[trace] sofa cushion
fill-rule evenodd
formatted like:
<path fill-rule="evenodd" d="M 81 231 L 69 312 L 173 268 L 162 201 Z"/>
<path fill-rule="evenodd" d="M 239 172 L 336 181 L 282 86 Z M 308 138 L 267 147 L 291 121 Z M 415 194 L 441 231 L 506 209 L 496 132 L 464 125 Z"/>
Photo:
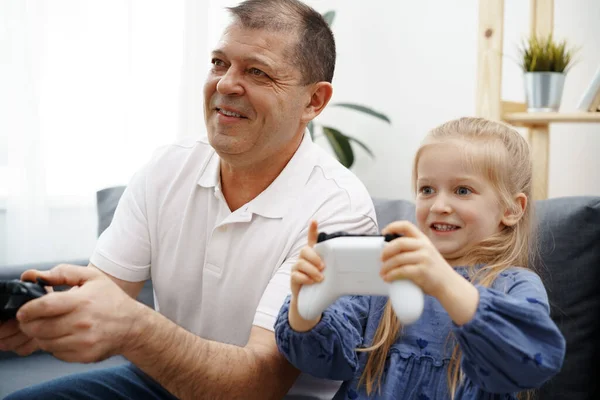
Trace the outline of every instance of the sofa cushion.
<path fill-rule="evenodd" d="M 98 237 L 111 223 L 113 216 L 119 201 L 126 187 L 124 186 L 115 186 L 99 190 L 96 194 L 97 206 L 98 227 L 97 232 Z"/>
<path fill-rule="evenodd" d="M 550 301 L 552 317 L 567 340 L 567 352 L 561 372 L 543 387 L 540 394 L 542 399 L 572 399 L 597 398 L 600 393 L 598 362 L 600 353 L 600 197 L 564 197 L 535 202 L 538 216 L 538 243 L 540 258 L 535 266 L 545 285 Z"/>
<path fill-rule="evenodd" d="M 380 230 L 386 227 L 391 222 L 399 220 L 407 220 L 415 223 L 415 207 L 414 203 L 406 200 L 393 200 L 378 198 L 372 198 L 375 207 L 378 224 Z"/>

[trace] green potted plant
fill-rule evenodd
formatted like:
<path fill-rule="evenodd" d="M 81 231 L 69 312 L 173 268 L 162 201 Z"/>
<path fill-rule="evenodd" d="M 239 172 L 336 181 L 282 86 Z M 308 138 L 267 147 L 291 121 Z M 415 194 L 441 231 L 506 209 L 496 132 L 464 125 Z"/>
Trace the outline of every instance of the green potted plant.
<path fill-rule="evenodd" d="M 552 111 L 558 111 L 560 104 L 566 75 L 573 64 L 573 56 L 576 49 L 568 45 L 565 40 L 558 42 L 550 35 L 544 38 L 533 36 L 523 42 L 520 50 L 521 60 L 521 66 L 524 72 L 524 79 L 527 105 L 529 112 Z"/>
<path fill-rule="evenodd" d="M 345 134 L 338 129 L 331 126 L 326 126 L 319 123 L 317 119 L 308 124 L 308 129 L 313 139 L 318 132 L 322 133 L 330 145 L 337 159 L 345 166 L 349 168 L 353 165 L 355 157 L 352 146 L 352 142 L 360 146 L 372 157 L 375 157 L 367 145 L 356 139 Z M 391 124 L 390 119 L 385 115 L 371 108 L 364 105 L 349 103 L 334 103 L 329 105 L 331 107 L 341 107 L 363 113 L 384 121 Z M 331 27 L 335 15 L 335 11 L 328 11 L 322 15 L 327 22 Z"/>

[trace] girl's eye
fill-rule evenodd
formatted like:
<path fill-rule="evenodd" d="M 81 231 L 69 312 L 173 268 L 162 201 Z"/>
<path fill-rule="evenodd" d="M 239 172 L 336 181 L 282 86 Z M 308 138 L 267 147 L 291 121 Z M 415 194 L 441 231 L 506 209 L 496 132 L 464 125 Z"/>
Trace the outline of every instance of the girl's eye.
<path fill-rule="evenodd" d="M 434 191 L 432 187 L 428 186 L 423 186 L 425 187 L 420 188 L 420 193 L 424 194 L 425 195 L 429 195 L 434 193 Z"/>
<path fill-rule="evenodd" d="M 471 189 L 470 189 L 466 187 L 460 187 L 456 189 L 456 193 L 461 196 L 465 196 L 470 194 L 472 193 Z"/>
<path fill-rule="evenodd" d="M 251 68 L 248 70 L 251 75 L 258 76 L 266 76 L 266 74 L 262 71 L 256 68 Z"/>

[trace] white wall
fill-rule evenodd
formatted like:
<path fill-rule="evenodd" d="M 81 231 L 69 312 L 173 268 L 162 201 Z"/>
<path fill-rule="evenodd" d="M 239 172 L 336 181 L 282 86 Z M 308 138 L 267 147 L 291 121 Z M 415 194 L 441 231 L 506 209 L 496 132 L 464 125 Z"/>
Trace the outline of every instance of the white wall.
<path fill-rule="evenodd" d="M 600 124 L 552 124 L 550 140 L 551 140 L 549 170 L 549 197 L 580 195 L 600 195 L 600 159 L 597 154 L 600 150 Z M 564 38 L 581 47 L 577 57 L 578 61 L 567 76 L 560 111 L 575 111 L 580 99 L 600 65 L 600 2 L 596 0 L 581 0 L 575 1 L 555 0 L 554 31 L 557 38 Z M 522 16 L 523 7 L 518 0 L 507 1 L 505 28 L 505 50 L 513 43 L 518 42 L 522 30 L 527 32 L 529 15 L 527 6 L 525 11 L 526 16 L 524 20 Z M 505 65 L 503 87 L 505 100 L 524 101 L 520 71 L 509 60 Z M 508 22 L 510 18 L 520 23 L 513 25 Z"/>
<path fill-rule="evenodd" d="M 33 243 L 28 254 L 9 254 L 5 244 L 9 242 L 8 236 L 15 230 L 7 226 L 8 220 L 5 209 L 0 206 L 0 269 L 5 265 L 20 265 L 34 263 L 88 260 L 95 246 L 96 240 L 97 224 L 96 209 L 94 205 L 77 205 L 68 207 L 55 205 L 48 208 L 47 216 L 48 225 L 53 227 L 52 234 L 43 238 L 41 243 L 37 242 Z"/>
<path fill-rule="evenodd" d="M 410 176 L 412 157 L 420 141 L 429 129 L 449 119 L 475 113 L 476 64 L 478 0 L 465 0 L 449 2 L 437 0 L 415 1 L 372 0 L 368 2 L 308 0 L 320 13 L 335 8 L 337 15 L 333 27 L 339 54 L 334 83 L 335 92 L 333 101 L 348 101 L 367 104 L 383 111 L 392 118 L 393 127 L 365 117 L 357 117 L 351 112 L 331 109 L 322 114 L 322 121 L 334 123 L 369 144 L 377 158 L 373 161 L 363 153 L 353 169 L 365 183 L 373 196 L 411 199 Z M 556 124 L 551 126 L 549 196 L 600 195 L 600 124 Z M 567 39 L 581 46 L 578 63 L 567 77 L 561 110 L 574 110 L 582 94 L 600 63 L 600 2 L 596 0 L 555 0 L 555 37 Z M 521 0 L 505 0 L 505 17 L 503 91 L 505 100 L 524 101 L 522 77 L 519 67 L 509 57 L 516 58 L 516 46 L 529 31 L 529 3 Z"/>

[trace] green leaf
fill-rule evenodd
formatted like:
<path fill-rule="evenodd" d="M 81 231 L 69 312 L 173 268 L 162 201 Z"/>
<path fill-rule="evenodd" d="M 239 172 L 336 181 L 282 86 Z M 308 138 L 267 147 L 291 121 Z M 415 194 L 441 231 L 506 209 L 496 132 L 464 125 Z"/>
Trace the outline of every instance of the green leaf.
<path fill-rule="evenodd" d="M 331 29 L 332 24 L 335 17 L 335 11 L 331 10 L 323 14 L 323 17 L 326 22 Z"/>
<path fill-rule="evenodd" d="M 336 103 L 331 106 L 348 108 L 357 111 L 365 113 L 382 120 L 390 124 L 391 124 L 391 120 L 387 116 L 368 107 L 356 104 L 348 103 Z"/>
<path fill-rule="evenodd" d="M 322 129 L 324 134 L 329 142 L 337 158 L 341 164 L 348 168 L 350 168 L 354 162 L 354 154 L 348 137 L 344 135 L 336 129 L 329 127 L 323 127 Z"/>
<path fill-rule="evenodd" d="M 352 137 L 346 136 L 351 142 L 354 142 L 361 147 L 373 158 L 375 158 L 375 157 L 372 151 L 362 142 Z"/>
<path fill-rule="evenodd" d="M 329 129 L 335 130 L 340 135 L 344 137 L 350 141 L 350 142 L 354 142 L 361 147 L 373 158 L 375 158 L 374 154 L 373 153 L 368 146 L 359 140 L 355 138 L 349 136 L 335 129 L 336 128 L 326 127 Z"/>

